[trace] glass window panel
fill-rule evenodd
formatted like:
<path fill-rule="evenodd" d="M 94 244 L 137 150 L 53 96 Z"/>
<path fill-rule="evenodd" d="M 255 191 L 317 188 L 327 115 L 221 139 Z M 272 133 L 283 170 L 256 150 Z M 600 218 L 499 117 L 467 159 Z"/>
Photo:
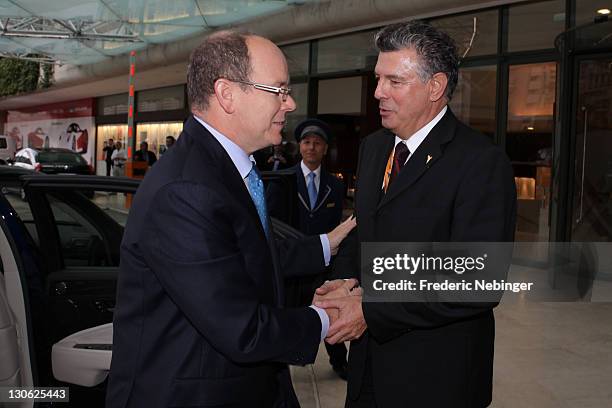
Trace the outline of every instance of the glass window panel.
<path fill-rule="evenodd" d="M 373 69 L 376 63 L 378 53 L 374 46 L 374 36 L 377 30 L 363 32 L 326 39 L 319 40 L 317 44 L 317 56 L 316 73 L 322 73 L 368 69 Z"/>
<path fill-rule="evenodd" d="M 291 94 L 296 103 L 296 110 L 288 114 L 286 117 L 287 122 L 283 132 L 285 140 L 294 140 L 293 136 L 293 132 L 298 123 L 307 117 L 308 103 L 308 88 L 307 83 L 292 83 L 291 86 L 292 92 Z"/>
<path fill-rule="evenodd" d="M 103 116 L 109 115 L 124 114 L 128 113 L 128 94 L 123 94 L 113 95 L 102 97 L 97 99 L 98 115 Z"/>
<path fill-rule="evenodd" d="M 138 92 L 137 99 L 137 112 L 148 112 L 183 109 L 185 105 L 184 85 L 175 86 L 155 89 Z"/>
<path fill-rule="evenodd" d="M 317 114 L 361 114 L 362 110 L 362 90 L 363 84 L 362 76 L 354 76 L 356 77 L 341 78 L 322 80 L 319 81 L 318 92 L 318 103 Z"/>
<path fill-rule="evenodd" d="M 554 38 L 560 33 L 564 31 L 565 23 L 565 0 L 550 1 L 518 6 L 510 7 L 509 14 L 508 52 L 518 51 L 554 48 Z"/>
<path fill-rule="evenodd" d="M 549 237 L 549 218 L 551 175 L 552 147 L 554 128 L 554 113 L 556 94 L 556 79 L 557 67 L 555 62 L 510 66 L 509 74 L 508 115 L 506 145 L 506 150 L 513 166 L 518 198 L 516 236 L 516 241 L 546 241 Z"/>
<path fill-rule="evenodd" d="M 459 55 L 468 57 L 472 56 L 493 54 L 497 54 L 498 22 L 498 10 L 493 10 L 474 14 L 454 16 L 432 20 L 431 24 L 441 29 L 450 35 L 455 41 L 458 48 Z"/>
<path fill-rule="evenodd" d="M 612 57 L 608 56 L 580 61 L 578 69 L 578 84 L 575 117 L 575 162 L 574 173 L 576 181 L 573 186 L 573 210 L 571 220 L 573 241 L 612 241 Z M 604 268 L 599 263 L 600 271 Z"/>
<path fill-rule="evenodd" d="M 139 146 L 142 141 L 146 141 L 148 144 L 148 150 L 154 152 L 158 158 L 166 151 L 165 140 L 167 136 L 174 136 L 177 140 L 183 128 L 183 122 L 164 122 L 162 123 L 139 123 L 137 126 L 137 132 L 136 149 L 139 149 Z"/>
<path fill-rule="evenodd" d="M 496 66 L 486 66 L 462 68 L 459 73 L 459 80 L 453 96 L 449 104 L 452 110 L 461 121 L 491 137 L 494 135 L 496 126 L 495 117 L 496 89 Z"/>
<path fill-rule="evenodd" d="M 592 23 L 595 18 L 602 15 L 597 13 L 598 10 L 603 9 L 608 9 L 612 10 L 612 0 L 576 0 L 576 8 L 575 25 L 577 26 L 588 23 Z"/>
<path fill-rule="evenodd" d="M 300 76 L 305 76 L 308 74 L 309 58 L 309 43 L 301 43 L 299 44 L 289 45 L 281 47 L 282 50 L 286 57 L 289 69 L 289 73 L 291 77 Z"/>
<path fill-rule="evenodd" d="M 97 127 L 96 166 L 96 175 L 106 175 L 106 162 L 104 159 L 104 153 L 103 149 L 110 138 L 116 142 L 120 141 L 125 147 L 127 143 L 127 132 L 128 128 L 127 125 L 101 125 Z"/>

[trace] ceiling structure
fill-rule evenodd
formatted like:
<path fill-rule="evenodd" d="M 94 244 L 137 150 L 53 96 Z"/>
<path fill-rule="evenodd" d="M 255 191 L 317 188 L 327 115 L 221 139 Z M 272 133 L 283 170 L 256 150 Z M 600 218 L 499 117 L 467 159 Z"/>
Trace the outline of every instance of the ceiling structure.
<path fill-rule="evenodd" d="M 280 12 L 296 5 L 320 2 L 316 0 L 102 0 L 0 0 L 0 57 L 32 59 L 59 64 L 80 65 L 99 63 L 119 55 L 144 49 L 152 45 L 170 43 L 208 31 Z"/>

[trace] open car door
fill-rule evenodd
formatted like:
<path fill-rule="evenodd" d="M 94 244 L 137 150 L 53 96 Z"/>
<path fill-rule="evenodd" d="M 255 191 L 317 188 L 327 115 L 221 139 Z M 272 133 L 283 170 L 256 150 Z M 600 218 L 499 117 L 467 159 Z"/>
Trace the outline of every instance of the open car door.
<path fill-rule="evenodd" d="M 115 177 L 50 175 L 46 176 L 21 176 L 24 197 L 31 213 L 29 232 L 36 244 L 41 266 L 41 275 L 43 294 L 38 305 L 33 305 L 44 314 L 34 329 L 42 344 L 38 348 L 40 384 L 48 386 L 70 386 L 70 406 L 104 406 L 105 382 L 94 388 L 77 387 L 73 384 L 91 385 L 74 380 L 68 384 L 53 376 L 51 362 L 53 345 L 63 339 L 81 331 L 112 322 L 119 262 L 119 249 L 129 210 L 130 201 L 139 184 L 138 180 Z"/>

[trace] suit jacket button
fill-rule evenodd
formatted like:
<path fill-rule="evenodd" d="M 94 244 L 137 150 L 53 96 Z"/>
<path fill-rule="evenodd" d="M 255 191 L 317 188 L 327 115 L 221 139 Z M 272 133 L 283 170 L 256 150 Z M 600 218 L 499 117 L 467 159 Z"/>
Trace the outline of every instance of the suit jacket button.
<path fill-rule="evenodd" d="M 314 216 L 314 214 L 310 213 L 309 216 L 311 218 L 315 217 Z"/>

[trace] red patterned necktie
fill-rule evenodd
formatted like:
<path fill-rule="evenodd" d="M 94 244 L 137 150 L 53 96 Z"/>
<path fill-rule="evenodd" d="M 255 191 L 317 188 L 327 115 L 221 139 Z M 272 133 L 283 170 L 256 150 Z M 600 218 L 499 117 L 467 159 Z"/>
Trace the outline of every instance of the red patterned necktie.
<path fill-rule="evenodd" d="M 395 147 L 393 162 L 393 167 L 392 165 L 391 173 L 389 179 L 389 185 L 392 183 L 399 173 L 401 169 L 404 165 L 410 153 L 409 149 L 404 142 L 399 142 Z"/>

